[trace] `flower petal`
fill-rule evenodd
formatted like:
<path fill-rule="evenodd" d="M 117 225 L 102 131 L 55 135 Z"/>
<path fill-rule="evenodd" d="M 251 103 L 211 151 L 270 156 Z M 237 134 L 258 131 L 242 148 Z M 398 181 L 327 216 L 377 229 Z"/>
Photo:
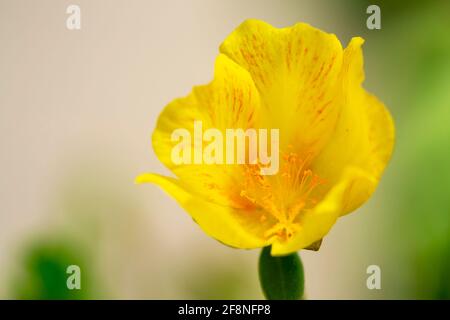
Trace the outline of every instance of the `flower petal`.
<path fill-rule="evenodd" d="M 224 137 L 226 128 L 240 128 L 244 129 L 254 127 L 260 103 L 259 95 L 248 72 L 224 55 L 219 55 L 216 61 L 214 80 L 207 85 L 195 87 L 190 95 L 184 98 L 176 99 L 167 106 L 161 114 L 152 137 L 153 148 L 159 160 L 163 163 L 188 185 L 193 192 L 203 195 L 207 200 L 222 204 L 229 204 L 229 197 L 224 193 L 236 184 L 236 173 L 243 169 L 239 166 L 223 165 L 174 164 L 171 155 L 173 147 L 178 143 L 171 140 L 171 136 L 175 129 L 186 128 L 194 141 L 194 121 L 202 121 L 203 131 L 210 128 L 219 129 Z M 196 149 L 191 142 L 192 147 L 190 151 L 191 155 L 195 154 Z M 199 142 L 203 149 L 206 144 Z M 237 194 L 241 191 L 235 190 Z"/>
<path fill-rule="evenodd" d="M 301 23 L 289 28 L 277 29 L 264 22 L 256 20 L 247 20 L 228 36 L 221 46 L 220 51 L 228 56 L 250 73 L 261 96 L 264 115 L 263 122 L 264 127 L 280 129 L 280 148 L 285 150 L 287 145 L 294 145 L 302 149 L 307 148 L 308 153 L 318 152 L 329 137 L 338 115 L 340 104 L 337 98 L 341 89 L 340 73 L 342 62 L 342 47 L 335 35 L 323 32 L 308 25 Z"/>
<path fill-rule="evenodd" d="M 258 248 L 268 245 L 267 240 L 263 238 L 264 231 L 268 228 L 267 224 L 270 221 L 264 222 L 260 221 L 261 212 L 255 210 L 251 211 L 234 209 L 228 206 L 224 206 L 211 202 L 207 201 L 202 197 L 197 196 L 189 191 L 188 187 L 178 180 L 156 174 L 143 174 L 136 179 L 136 183 L 154 183 L 160 187 L 177 201 L 191 216 L 198 224 L 206 234 L 227 245 L 238 248 Z"/>
<path fill-rule="evenodd" d="M 347 71 L 343 81 L 344 90 L 343 107 L 331 139 L 322 152 L 315 160 L 313 169 L 326 179 L 332 185 L 337 184 L 342 178 L 342 173 L 347 166 L 357 167 L 368 174 L 375 183 L 368 183 L 367 179 L 352 182 L 351 191 L 346 194 L 346 205 L 342 210 L 341 215 L 346 214 L 356 209 L 368 199 L 373 192 L 392 153 L 394 142 L 394 127 L 392 119 L 384 105 L 373 96 L 365 91 L 361 86 L 364 77 L 363 68 L 363 59 L 361 47 L 363 39 L 354 37 L 344 52 L 344 64 L 343 69 Z"/>
<path fill-rule="evenodd" d="M 330 190 L 319 204 L 311 210 L 303 213 L 299 220 L 300 228 L 292 238 L 286 241 L 277 241 L 272 244 L 272 255 L 283 255 L 291 253 L 307 247 L 322 239 L 327 234 L 338 218 L 343 209 L 347 206 L 348 193 L 351 192 L 353 184 L 357 181 L 361 183 L 363 181 L 368 185 L 373 185 L 375 182 L 367 173 L 355 167 L 350 167 L 345 170 L 342 180 Z"/>

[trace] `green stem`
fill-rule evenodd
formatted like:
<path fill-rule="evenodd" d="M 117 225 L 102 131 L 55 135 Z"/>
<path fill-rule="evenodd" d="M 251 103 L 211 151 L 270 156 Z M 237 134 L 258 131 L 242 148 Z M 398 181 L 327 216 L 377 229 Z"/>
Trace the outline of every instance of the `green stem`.
<path fill-rule="evenodd" d="M 259 260 L 259 278 L 263 293 L 268 300 L 297 300 L 302 298 L 304 290 L 304 275 L 303 266 L 299 256 L 296 252 L 285 256 L 272 256 L 270 252 L 272 247 L 266 247 L 262 249 Z"/>

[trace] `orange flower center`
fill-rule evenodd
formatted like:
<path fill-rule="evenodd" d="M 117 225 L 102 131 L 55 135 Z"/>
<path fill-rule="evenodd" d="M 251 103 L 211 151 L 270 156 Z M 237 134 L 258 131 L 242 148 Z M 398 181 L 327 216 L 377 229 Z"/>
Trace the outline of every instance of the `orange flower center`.
<path fill-rule="evenodd" d="M 296 153 L 290 152 L 282 156 L 283 163 L 278 174 L 274 176 L 260 175 L 260 165 L 246 165 L 244 172 L 244 181 L 240 193 L 240 197 L 255 207 L 261 208 L 266 213 L 275 218 L 276 222 L 272 227 L 265 232 L 264 237 L 269 238 L 275 237 L 286 239 L 292 237 L 295 232 L 299 231 L 300 227 L 299 219 L 302 213 L 312 208 L 317 203 L 319 194 L 316 188 L 326 182 L 310 169 L 310 156 L 301 157 Z M 263 213 L 260 217 L 262 223 L 269 218 Z"/>

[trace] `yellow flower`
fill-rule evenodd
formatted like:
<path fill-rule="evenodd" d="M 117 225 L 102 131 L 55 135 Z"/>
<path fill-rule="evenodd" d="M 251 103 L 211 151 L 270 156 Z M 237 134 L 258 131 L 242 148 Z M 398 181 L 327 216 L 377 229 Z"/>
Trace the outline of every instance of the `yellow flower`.
<path fill-rule="evenodd" d="M 135 180 L 139 183 L 150 182 L 158 185 L 176 200 L 192 217 L 207 234 L 227 245 L 239 248 L 254 248 L 272 245 L 272 255 L 284 255 L 319 243 L 339 217 L 353 211 L 366 201 L 374 191 L 392 152 L 394 140 L 394 126 L 390 115 L 383 104 L 361 86 L 364 77 L 361 45 L 365 40 L 354 37 L 344 50 L 335 35 L 326 33 L 302 23 L 288 28 L 277 29 L 259 20 L 247 20 L 228 36 L 221 46 L 215 65 L 214 80 L 207 85 L 195 87 L 187 97 L 176 99 L 166 106 L 159 118 L 152 138 L 153 148 L 158 158 L 175 174 L 176 178 L 144 173 Z M 193 122 L 201 120 L 204 128 L 216 128 L 224 132 L 226 128 L 256 128 L 279 129 L 279 172 L 274 175 L 262 175 L 257 164 L 173 164 L 170 154 L 175 144 L 170 136 L 178 127 L 194 132 Z"/>

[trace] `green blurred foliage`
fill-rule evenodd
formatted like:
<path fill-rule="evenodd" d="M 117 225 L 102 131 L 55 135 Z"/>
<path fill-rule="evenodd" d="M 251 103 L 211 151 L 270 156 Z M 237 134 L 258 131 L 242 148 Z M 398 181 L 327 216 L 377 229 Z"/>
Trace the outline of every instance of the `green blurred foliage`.
<path fill-rule="evenodd" d="M 401 148 L 402 154 L 399 160 L 399 179 L 396 185 L 401 196 L 399 200 L 399 211 L 404 220 L 403 229 L 407 238 L 406 247 L 410 252 L 410 261 L 415 269 L 415 279 L 411 282 L 417 284 L 415 288 L 418 298 L 445 299 L 450 299 L 450 199 L 449 195 L 450 185 L 450 125 L 450 81 L 450 43 L 447 43 L 446 54 L 447 60 L 443 59 L 443 51 L 436 54 L 435 47 L 424 51 L 424 59 L 418 66 L 418 74 L 423 75 L 423 80 L 422 90 L 417 90 L 412 93 L 412 99 L 411 104 L 418 110 L 408 121 L 409 130 L 405 129 L 402 136 L 405 146 Z"/>
<path fill-rule="evenodd" d="M 386 212 L 385 217 L 391 226 L 386 232 L 386 246 L 385 253 L 390 261 L 391 274 L 388 285 L 392 288 L 398 287 L 397 298 L 450 299 L 450 198 L 448 194 L 450 189 L 450 40 L 448 33 L 450 29 L 450 3 L 445 1 L 420 1 L 397 6 L 389 5 L 387 1 L 381 3 L 383 27 L 374 38 L 372 60 L 379 61 L 379 71 L 386 79 L 379 89 L 387 99 L 388 106 L 393 114 L 396 125 L 396 147 L 389 169 L 388 183 L 383 191 Z"/>
<path fill-rule="evenodd" d="M 93 285 L 95 283 L 90 275 L 88 265 L 82 251 L 75 248 L 73 243 L 69 241 L 57 239 L 50 240 L 38 241 L 27 248 L 24 252 L 24 257 L 17 273 L 12 282 L 11 296 L 16 299 L 53 299 L 63 300 L 66 299 L 86 299 L 93 298 Z M 76 265 L 80 267 L 81 271 L 81 289 L 77 289 L 69 290 L 67 286 L 67 280 L 70 275 L 66 272 L 69 265 Z"/>

